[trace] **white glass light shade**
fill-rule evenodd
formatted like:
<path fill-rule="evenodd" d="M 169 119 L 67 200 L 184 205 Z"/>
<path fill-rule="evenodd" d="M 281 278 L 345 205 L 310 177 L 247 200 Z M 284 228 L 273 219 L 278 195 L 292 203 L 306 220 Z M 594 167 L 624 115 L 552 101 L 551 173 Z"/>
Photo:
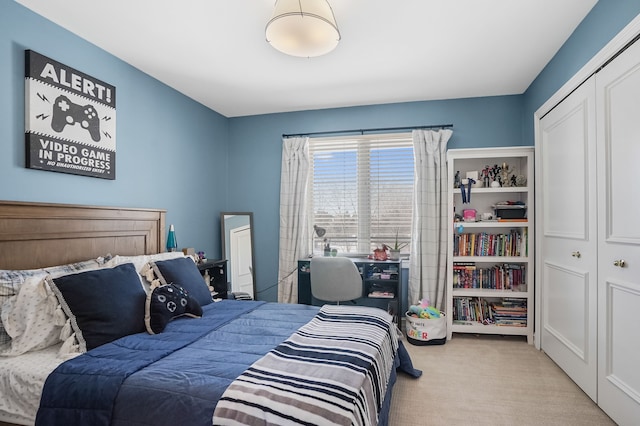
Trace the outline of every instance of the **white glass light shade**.
<path fill-rule="evenodd" d="M 333 50 L 337 45 L 340 39 L 340 35 L 332 9 L 327 0 L 277 0 L 272 18 L 266 25 L 266 39 L 274 48 L 286 54 L 299 57 L 314 57 L 323 55 Z"/>

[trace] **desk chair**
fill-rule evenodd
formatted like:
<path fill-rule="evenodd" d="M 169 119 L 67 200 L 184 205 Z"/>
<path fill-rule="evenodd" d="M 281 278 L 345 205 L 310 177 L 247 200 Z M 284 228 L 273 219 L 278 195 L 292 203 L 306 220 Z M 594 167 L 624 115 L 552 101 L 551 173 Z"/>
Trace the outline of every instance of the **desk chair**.
<path fill-rule="evenodd" d="M 317 299 L 328 302 L 337 302 L 350 301 L 362 297 L 363 291 L 363 287 L 362 278 L 355 264 L 349 259 L 345 257 L 313 257 L 310 262 L 310 283 L 312 296 Z"/>

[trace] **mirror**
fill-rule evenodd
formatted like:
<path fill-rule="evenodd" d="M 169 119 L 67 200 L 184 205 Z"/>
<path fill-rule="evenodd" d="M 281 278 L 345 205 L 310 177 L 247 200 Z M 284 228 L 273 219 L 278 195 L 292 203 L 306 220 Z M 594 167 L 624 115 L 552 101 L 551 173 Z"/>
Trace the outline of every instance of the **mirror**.
<path fill-rule="evenodd" d="M 228 292 L 243 292 L 248 294 L 255 300 L 255 283 L 254 250 L 253 234 L 252 229 L 253 223 L 253 216 L 252 212 L 220 212 L 221 232 L 222 257 L 228 260 L 227 271 L 227 275 L 230 286 Z"/>

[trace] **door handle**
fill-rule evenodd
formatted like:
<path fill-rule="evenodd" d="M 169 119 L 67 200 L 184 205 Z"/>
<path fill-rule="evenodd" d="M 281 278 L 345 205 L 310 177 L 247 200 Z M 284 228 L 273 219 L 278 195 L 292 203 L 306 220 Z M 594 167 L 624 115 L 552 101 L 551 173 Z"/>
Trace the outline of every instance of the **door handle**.
<path fill-rule="evenodd" d="M 613 262 L 614 266 L 621 267 L 619 268 L 624 268 L 626 266 L 626 262 L 624 260 L 620 259 L 621 260 L 616 260 Z"/>
<path fill-rule="evenodd" d="M 573 252 L 572 253 L 572 257 L 579 258 L 581 257 L 581 253 L 579 251 L 575 251 Z"/>

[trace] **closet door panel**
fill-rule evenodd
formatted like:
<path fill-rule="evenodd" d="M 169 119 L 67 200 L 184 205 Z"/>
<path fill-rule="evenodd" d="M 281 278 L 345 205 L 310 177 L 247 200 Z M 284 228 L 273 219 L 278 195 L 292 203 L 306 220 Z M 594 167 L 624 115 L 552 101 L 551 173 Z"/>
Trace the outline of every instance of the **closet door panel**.
<path fill-rule="evenodd" d="M 598 269 L 598 404 L 613 420 L 622 425 L 636 424 L 640 416 L 640 345 L 640 233 L 640 191 L 636 185 L 640 163 L 640 43 L 635 43 L 600 71 L 596 78 L 598 149 L 598 214 L 599 222 Z"/>
<path fill-rule="evenodd" d="M 592 77 L 545 116 L 540 122 L 541 140 L 537 147 L 541 165 L 537 171 L 536 194 L 536 205 L 542 209 L 542 235 L 537 242 L 536 261 L 541 263 L 542 277 L 538 277 L 541 288 L 541 348 L 595 401 L 597 396 L 597 343 L 595 338 L 597 330 L 597 241 L 595 133 L 595 83 Z"/>
<path fill-rule="evenodd" d="M 616 386 L 622 389 L 626 389 L 632 397 L 640 402 L 640 395 L 637 391 L 640 387 L 640 369 L 637 364 L 637 357 L 630 357 L 626 354 L 640 354 L 640 341 L 630 337 L 638 334 L 640 327 L 640 320 L 636 314 L 629 318 L 629 312 L 636 312 L 640 304 L 640 293 L 632 283 L 616 282 L 606 282 L 605 285 L 607 310 L 609 314 L 607 320 L 609 326 L 607 332 L 607 347 L 614 348 L 614 341 L 617 350 L 610 353 L 606 372 L 608 380 L 617 382 Z"/>
<path fill-rule="evenodd" d="M 585 186 L 589 165 L 587 157 L 588 149 L 588 134 L 589 130 L 587 121 L 588 107 L 585 100 L 568 107 L 563 106 L 552 112 L 543 120 L 544 130 L 542 153 L 543 162 L 542 191 L 546 201 L 543 206 L 544 235 L 550 237 L 569 238 L 583 240 L 588 240 L 588 190 Z"/>
<path fill-rule="evenodd" d="M 589 308 L 588 287 L 590 278 L 588 272 L 564 267 L 545 261 L 544 268 L 544 282 L 554 283 L 553 291 L 547 291 L 543 300 L 543 317 L 544 331 L 554 338 L 545 340 L 545 351 L 552 352 L 569 349 L 573 354 L 584 362 L 589 362 L 585 359 L 589 354 L 589 336 L 585 333 L 586 329 L 583 325 L 588 321 Z M 574 366 L 579 365 L 573 362 L 566 365 L 570 377 Z"/>
<path fill-rule="evenodd" d="M 640 163 L 640 119 L 640 101 L 638 97 L 640 93 L 640 67 L 636 66 L 624 74 L 612 81 L 603 89 L 604 101 L 603 107 L 605 128 L 603 134 L 606 161 L 602 175 L 605 180 L 605 197 L 607 208 L 605 213 L 606 239 L 612 242 L 628 242 L 634 244 L 640 243 L 640 200 L 637 182 Z"/>
<path fill-rule="evenodd" d="M 640 291 L 636 283 L 608 280 L 601 283 L 601 299 L 600 304 L 603 308 L 599 339 L 599 363 L 598 404 L 617 424 L 624 425 L 636 425 L 640 415 L 640 369 L 638 358 L 640 351 L 640 340 L 637 335 L 640 328 L 640 318 L 637 314 L 640 303 Z"/>

